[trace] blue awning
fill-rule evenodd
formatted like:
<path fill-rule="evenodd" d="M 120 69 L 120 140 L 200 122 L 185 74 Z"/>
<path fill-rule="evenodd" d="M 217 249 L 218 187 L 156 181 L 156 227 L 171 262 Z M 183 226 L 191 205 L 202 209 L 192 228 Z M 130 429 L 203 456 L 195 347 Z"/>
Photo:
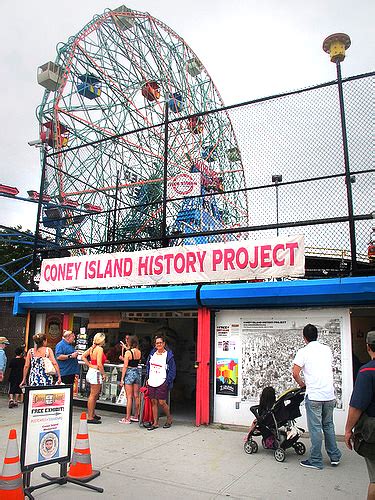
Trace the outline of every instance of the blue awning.
<path fill-rule="evenodd" d="M 197 295 L 197 285 L 189 286 L 176 286 L 120 289 L 104 289 L 69 291 L 37 292 L 21 292 L 16 294 L 14 301 L 13 315 L 19 315 L 26 314 L 28 310 L 35 311 L 74 311 L 97 310 L 169 310 L 194 309 L 198 308 Z"/>
<path fill-rule="evenodd" d="M 229 284 L 203 285 L 200 290 L 200 301 L 202 305 L 211 308 L 246 308 L 280 307 L 333 306 L 375 305 L 375 277 L 355 277 L 336 279 L 303 280 Z"/>
<path fill-rule="evenodd" d="M 375 277 L 354 277 L 338 279 L 306 280 L 246 283 L 205 285 L 167 286 L 140 288 L 39 292 L 19 292 L 15 294 L 13 314 L 18 315 L 26 314 L 28 310 L 41 312 L 48 311 L 123 310 L 177 310 L 196 309 L 200 306 L 224 309 L 278 307 L 307 307 L 375 305 Z"/>

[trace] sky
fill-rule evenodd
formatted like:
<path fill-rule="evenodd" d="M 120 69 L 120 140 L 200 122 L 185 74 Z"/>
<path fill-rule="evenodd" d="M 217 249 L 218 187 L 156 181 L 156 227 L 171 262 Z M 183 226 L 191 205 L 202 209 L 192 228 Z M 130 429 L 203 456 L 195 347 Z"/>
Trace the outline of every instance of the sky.
<path fill-rule="evenodd" d="M 247 101 L 336 79 L 336 69 L 322 49 L 323 38 L 333 33 L 342 32 L 349 34 L 352 44 L 342 65 L 343 77 L 375 70 L 375 42 L 373 31 L 375 12 L 375 0 L 314 0 L 307 2 L 296 0 L 193 0 L 179 3 L 173 0 L 128 0 L 125 5 L 131 9 L 149 13 L 167 25 L 183 38 L 201 60 L 217 87 L 226 105 Z M 121 0 L 65 0 L 61 2 L 42 0 L 1 0 L 3 24 L 0 33 L 1 96 L 0 101 L 1 131 L 0 138 L 0 183 L 17 187 L 21 196 L 27 196 L 27 189 L 39 191 L 40 167 L 39 151 L 27 143 L 38 138 L 38 124 L 35 111 L 42 101 L 44 89 L 36 83 L 37 66 L 56 58 L 56 45 L 74 35 L 98 13 L 121 6 Z M 18 225 L 35 230 L 36 204 L 0 198 L 0 224 L 10 226 Z"/>

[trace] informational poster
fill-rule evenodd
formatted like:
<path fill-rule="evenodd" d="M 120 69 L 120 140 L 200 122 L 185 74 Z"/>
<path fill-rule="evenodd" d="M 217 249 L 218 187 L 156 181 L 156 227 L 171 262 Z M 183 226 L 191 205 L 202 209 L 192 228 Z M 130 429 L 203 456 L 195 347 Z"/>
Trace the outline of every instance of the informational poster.
<path fill-rule="evenodd" d="M 301 317 L 286 319 L 282 317 L 243 318 L 241 339 L 242 349 L 241 371 L 242 401 L 258 402 L 262 389 L 267 386 L 273 386 L 278 396 L 286 390 L 297 385 L 292 378 L 291 371 L 294 357 L 299 349 L 305 346 L 302 335 L 303 327 L 309 322 L 314 324 L 318 330 L 318 341 L 329 346 L 333 355 L 333 369 L 334 385 L 336 394 L 337 408 L 343 408 L 342 393 L 342 358 L 341 349 L 342 323 L 340 317 L 321 317 L 316 314 L 312 318 Z"/>
<path fill-rule="evenodd" d="M 238 359 L 226 358 L 216 358 L 216 394 L 220 395 L 237 396 L 238 394 Z"/>
<path fill-rule="evenodd" d="M 72 423 L 72 386 L 56 386 L 26 387 L 23 418 L 21 448 L 21 463 L 23 471 L 31 470 L 36 467 L 56 462 L 66 462 L 70 460 Z"/>

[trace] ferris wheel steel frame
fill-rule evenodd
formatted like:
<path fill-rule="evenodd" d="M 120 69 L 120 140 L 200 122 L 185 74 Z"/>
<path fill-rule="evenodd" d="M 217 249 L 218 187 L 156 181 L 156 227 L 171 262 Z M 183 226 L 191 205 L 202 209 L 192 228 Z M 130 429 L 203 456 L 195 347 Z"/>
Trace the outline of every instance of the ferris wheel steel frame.
<path fill-rule="evenodd" d="M 235 135 L 227 112 L 209 113 L 223 107 L 222 99 L 203 65 L 193 77 L 188 70 L 189 61 L 200 62 L 196 55 L 176 33 L 163 23 L 146 13 L 128 11 L 109 11 L 97 16 L 65 44 L 59 44 L 56 64 L 61 70 L 61 82 L 55 92 L 45 91 L 43 101 L 37 112 L 41 133 L 50 125 L 52 137 L 46 154 L 53 168 L 46 167 L 46 182 L 43 188 L 62 209 L 61 221 L 72 220 L 71 224 L 62 223 L 54 236 L 60 245 L 90 247 L 99 243 L 134 240 L 144 243 L 124 244 L 126 250 L 147 246 L 146 241 L 156 247 L 170 235 L 191 234 L 191 238 L 174 239 L 179 243 L 216 241 L 231 238 L 225 234 L 235 227 L 247 226 L 248 215 L 245 177 L 240 155 L 231 160 L 228 151 L 238 151 Z M 195 213 L 205 213 L 210 226 L 205 225 L 195 217 L 192 225 L 180 218 L 185 199 L 167 199 L 167 181 L 182 172 L 190 173 L 194 169 L 202 178 L 201 196 L 196 198 Z M 194 234 L 211 233 L 217 229 L 218 237 L 194 240 Z M 119 24 L 124 21 L 132 26 L 123 30 Z M 87 206 L 101 208 L 100 212 L 82 208 Z M 152 93 L 157 85 L 159 98 Z M 75 221 L 81 212 L 83 217 Z M 83 88 L 85 95 L 78 91 Z"/>

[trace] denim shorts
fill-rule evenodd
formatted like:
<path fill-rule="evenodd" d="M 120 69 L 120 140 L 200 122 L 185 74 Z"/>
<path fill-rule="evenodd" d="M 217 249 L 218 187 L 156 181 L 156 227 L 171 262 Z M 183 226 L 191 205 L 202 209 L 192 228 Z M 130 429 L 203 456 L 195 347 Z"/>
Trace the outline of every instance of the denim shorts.
<path fill-rule="evenodd" d="M 141 383 L 140 375 L 139 370 L 137 367 L 129 367 L 131 368 L 127 368 L 124 380 L 124 383 L 129 385 L 136 384 L 140 385 Z"/>

